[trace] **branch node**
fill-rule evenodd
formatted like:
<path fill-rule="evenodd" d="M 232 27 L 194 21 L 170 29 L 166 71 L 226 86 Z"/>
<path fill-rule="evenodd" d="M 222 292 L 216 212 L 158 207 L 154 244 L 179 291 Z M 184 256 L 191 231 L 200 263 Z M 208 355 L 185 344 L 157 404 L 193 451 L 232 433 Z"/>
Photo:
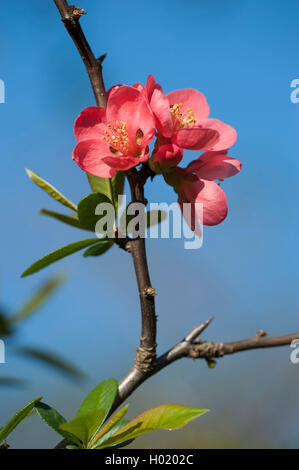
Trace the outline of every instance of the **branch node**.
<path fill-rule="evenodd" d="M 149 374 L 155 370 L 156 364 L 156 343 L 154 346 L 149 348 L 139 347 L 136 350 L 135 362 L 134 364 L 137 370 L 145 374 Z"/>
<path fill-rule="evenodd" d="M 267 336 L 267 333 L 263 330 L 260 329 L 260 331 L 259 329 L 255 336 L 256 339 Z"/>
<path fill-rule="evenodd" d="M 82 16 L 86 14 L 85 10 L 81 8 L 79 8 L 74 5 L 70 5 L 69 8 L 69 12 L 73 19 L 78 19 Z"/>
<path fill-rule="evenodd" d="M 147 296 L 152 297 L 156 296 L 157 295 L 155 289 L 152 287 L 146 287 L 144 291 Z"/>

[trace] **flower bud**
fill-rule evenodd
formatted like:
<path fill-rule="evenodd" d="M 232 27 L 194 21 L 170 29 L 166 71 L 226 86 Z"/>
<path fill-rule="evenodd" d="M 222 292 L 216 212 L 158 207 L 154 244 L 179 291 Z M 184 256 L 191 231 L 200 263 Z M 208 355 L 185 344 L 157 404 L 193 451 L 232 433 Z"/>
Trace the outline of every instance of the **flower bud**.
<path fill-rule="evenodd" d="M 171 168 L 175 167 L 179 164 L 183 157 L 183 150 L 177 146 L 173 144 L 165 144 L 160 146 L 159 146 L 157 150 L 154 150 L 153 154 L 149 161 L 150 168 L 156 173 L 162 173 L 167 170 Z"/>

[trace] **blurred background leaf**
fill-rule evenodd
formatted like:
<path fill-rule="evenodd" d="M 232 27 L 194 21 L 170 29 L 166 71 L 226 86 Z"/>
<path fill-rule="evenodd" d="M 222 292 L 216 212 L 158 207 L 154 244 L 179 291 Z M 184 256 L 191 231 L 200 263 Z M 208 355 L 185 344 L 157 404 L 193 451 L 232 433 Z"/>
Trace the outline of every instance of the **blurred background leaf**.
<path fill-rule="evenodd" d="M 59 355 L 41 348 L 25 346 L 18 343 L 18 338 L 20 331 L 20 327 L 22 323 L 33 315 L 39 313 L 40 309 L 46 304 L 62 285 L 66 280 L 66 276 L 61 273 L 54 275 L 49 279 L 26 301 L 17 309 L 13 310 L 10 314 L 2 309 L 0 312 L 0 335 L 1 339 L 5 339 L 5 347 L 7 347 L 22 357 L 36 360 L 45 365 L 53 368 L 73 380 L 80 380 L 84 378 L 85 374 L 69 361 Z M 18 377 L 0 376 L 0 386 L 23 386 L 29 381 Z"/>

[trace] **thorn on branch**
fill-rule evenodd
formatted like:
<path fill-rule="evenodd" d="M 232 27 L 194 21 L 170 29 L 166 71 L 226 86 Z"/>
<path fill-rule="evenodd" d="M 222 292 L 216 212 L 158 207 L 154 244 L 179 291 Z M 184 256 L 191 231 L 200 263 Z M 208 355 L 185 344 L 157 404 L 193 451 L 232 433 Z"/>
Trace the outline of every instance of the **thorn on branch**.
<path fill-rule="evenodd" d="M 212 321 L 213 321 L 214 317 L 210 317 L 210 318 L 199 326 L 198 327 L 194 327 L 192 331 L 185 337 L 185 341 L 190 343 L 194 341 L 209 325 Z"/>
<path fill-rule="evenodd" d="M 107 56 L 107 52 L 106 52 L 103 54 L 97 59 L 99 63 L 100 61 L 101 65 Z"/>

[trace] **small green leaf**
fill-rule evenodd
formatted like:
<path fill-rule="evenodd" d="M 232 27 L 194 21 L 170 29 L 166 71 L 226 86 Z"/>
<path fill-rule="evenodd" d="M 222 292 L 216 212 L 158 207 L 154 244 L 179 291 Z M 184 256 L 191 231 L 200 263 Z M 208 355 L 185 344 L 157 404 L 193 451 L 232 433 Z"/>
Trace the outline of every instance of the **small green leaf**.
<path fill-rule="evenodd" d="M 124 189 L 125 177 L 124 172 L 120 171 L 118 171 L 111 181 L 112 185 L 113 202 L 115 207 L 116 215 L 117 215 L 120 208 L 118 202 L 118 197 L 119 195 L 123 195 Z"/>
<path fill-rule="evenodd" d="M 65 276 L 60 274 L 54 276 L 41 286 L 39 290 L 15 313 L 8 317 L 9 324 L 14 325 L 25 320 L 39 309 L 52 294 L 62 285 L 65 280 Z"/>
<path fill-rule="evenodd" d="M 70 441 L 80 445 L 80 443 L 74 435 L 60 429 L 61 425 L 67 422 L 65 418 L 57 411 L 53 408 L 46 404 L 42 402 L 38 402 L 35 406 L 37 412 L 43 421 L 49 426 L 62 436 Z"/>
<path fill-rule="evenodd" d="M 37 261 L 24 271 L 21 277 L 24 277 L 35 273 L 53 263 L 87 247 L 96 244 L 99 240 L 97 237 L 92 239 L 88 239 L 75 242 L 60 248 L 50 253 Z"/>
<path fill-rule="evenodd" d="M 119 429 L 122 426 L 117 426 L 120 421 L 126 421 L 121 419 L 123 418 L 123 417 L 126 413 L 129 405 L 127 404 L 105 423 L 96 435 L 95 435 L 90 444 L 90 447 L 93 448 L 96 446 L 100 445 Z"/>
<path fill-rule="evenodd" d="M 77 449 L 75 450 L 79 449 L 79 447 L 74 445 L 68 445 L 67 444 L 66 449 L 73 450 L 74 450 Z"/>
<path fill-rule="evenodd" d="M 106 447 L 103 445 L 105 442 L 107 440 L 119 430 L 120 428 L 129 423 L 129 420 L 127 420 L 123 419 L 118 422 L 106 435 L 97 442 L 97 445 L 92 447 L 94 449 L 100 448 L 115 449 L 124 447 L 128 445 L 134 441 L 134 439 L 130 439 L 122 442 L 121 443 Z"/>
<path fill-rule="evenodd" d="M 82 379 L 84 376 L 83 372 L 81 371 L 72 364 L 65 359 L 46 351 L 38 349 L 32 347 L 20 346 L 13 348 L 18 352 L 33 359 L 39 360 L 40 361 L 59 370 L 64 373 L 68 374 L 71 378 Z"/>
<path fill-rule="evenodd" d="M 96 207 L 100 204 L 105 203 L 111 205 L 111 201 L 106 195 L 102 194 L 95 193 L 91 193 L 80 201 L 78 205 L 78 217 L 81 224 L 85 229 L 95 232 L 97 222 L 106 215 L 96 215 Z"/>
<path fill-rule="evenodd" d="M 93 256 L 98 256 L 103 254 L 108 250 L 111 248 L 114 243 L 114 241 L 104 239 L 104 240 L 97 244 L 93 246 L 92 246 L 85 251 L 83 255 L 84 257 Z"/>
<path fill-rule="evenodd" d="M 82 403 L 78 411 L 77 416 L 80 416 L 97 409 L 103 409 L 104 413 L 103 420 L 106 418 L 112 406 L 118 391 L 118 384 L 117 380 L 113 378 L 110 378 L 103 381 L 94 388 L 87 396 Z"/>
<path fill-rule="evenodd" d="M 157 429 L 167 429 L 169 430 L 182 427 L 208 411 L 207 409 L 202 409 L 186 407 L 181 405 L 169 404 L 164 404 L 147 411 L 138 416 L 115 433 L 112 437 L 105 441 L 106 442 L 97 448 L 100 448 L 115 445 L 130 439 L 133 439 L 145 433 L 147 433 Z"/>
<path fill-rule="evenodd" d="M 18 425 L 22 420 L 24 420 L 35 406 L 36 403 L 40 401 L 43 397 L 39 397 L 29 403 L 15 414 L 13 418 L 0 430 L 0 443 L 7 438 L 7 437 Z"/>
<path fill-rule="evenodd" d="M 59 426 L 61 430 L 69 432 L 77 437 L 84 445 L 86 447 L 88 443 L 92 438 L 97 431 L 101 424 L 105 415 L 105 411 L 101 409 L 97 409 L 85 414 L 80 415 L 69 421 Z"/>
<path fill-rule="evenodd" d="M 87 173 L 87 175 L 89 182 L 91 188 L 94 193 L 100 193 L 106 195 L 112 202 L 115 208 L 116 214 L 117 215 L 119 209 L 118 204 L 118 196 L 123 194 L 125 178 L 124 172 L 118 171 L 113 178 L 101 178 Z"/>
<path fill-rule="evenodd" d="M 46 215 L 62 222 L 71 226 L 81 229 L 86 230 L 85 227 L 83 227 L 78 218 L 76 215 L 67 215 L 61 214 L 57 212 L 45 209 L 42 209 L 39 214 Z"/>
<path fill-rule="evenodd" d="M 76 212 L 77 210 L 77 206 L 71 201 L 67 198 L 54 187 L 36 173 L 31 170 L 27 169 L 25 169 L 27 174 L 32 181 L 38 186 L 46 192 L 53 198 L 70 209 Z"/>

